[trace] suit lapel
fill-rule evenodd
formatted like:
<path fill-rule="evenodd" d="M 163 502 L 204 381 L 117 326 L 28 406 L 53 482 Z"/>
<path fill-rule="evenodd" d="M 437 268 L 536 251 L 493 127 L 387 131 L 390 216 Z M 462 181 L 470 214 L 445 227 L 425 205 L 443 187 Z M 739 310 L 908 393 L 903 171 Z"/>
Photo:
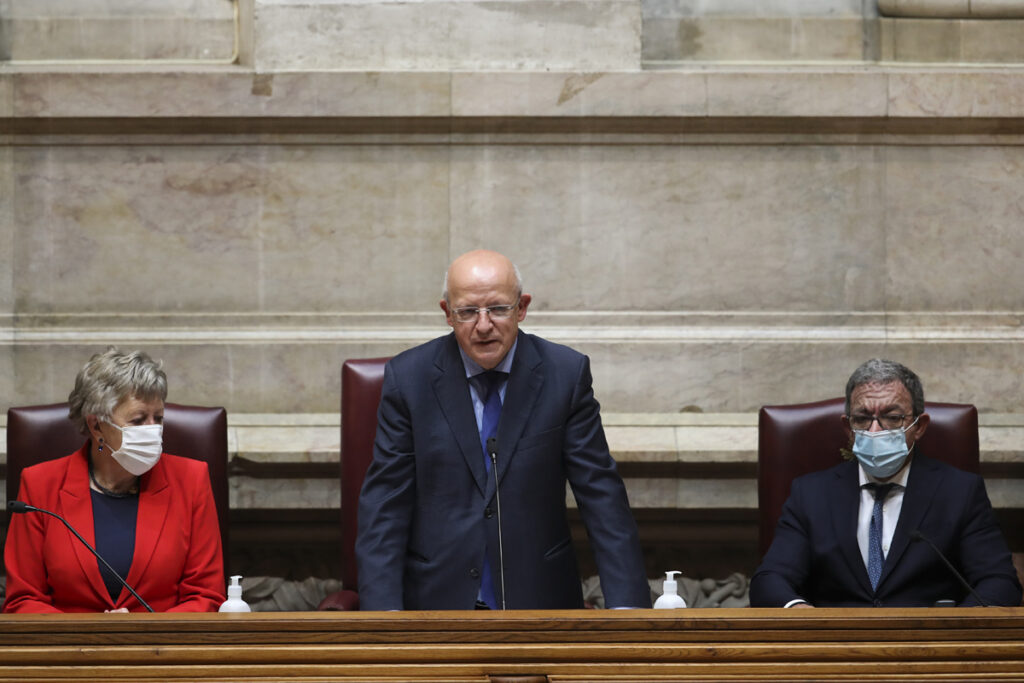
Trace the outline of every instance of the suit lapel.
<path fill-rule="evenodd" d="M 435 360 L 436 374 L 432 382 L 434 391 L 441 409 L 482 495 L 487 488 L 487 479 L 480 440 L 479 430 L 477 426 L 465 371 L 453 332 L 446 340 Z"/>
<path fill-rule="evenodd" d="M 138 591 L 157 546 L 170 507 L 171 490 L 168 484 L 164 455 L 153 469 L 141 477 L 138 509 L 135 534 L 135 544 L 131 566 L 126 581 Z M 135 600 L 123 587 L 118 602 L 119 607 Z"/>
<path fill-rule="evenodd" d="M 938 485 L 941 474 L 933 462 L 921 456 L 915 456 L 911 466 L 902 505 L 890 548 L 885 561 L 878 586 L 882 586 L 888 576 L 898 564 L 900 559 L 910 544 L 910 534 L 920 526 L 933 500 L 932 493 Z"/>
<path fill-rule="evenodd" d="M 520 332 L 507 386 L 498 429 L 499 458 L 498 465 L 498 477 L 501 481 L 507 472 L 516 450 L 516 446 L 538 399 L 544 382 L 542 361 L 531 340 L 524 333 Z M 489 484 L 487 498 L 493 493 L 494 484 L 492 480 Z"/>
<path fill-rule="evenodd" d="M 89 442 L 70 459 L 65 481 L 60 491 L 60 512 L 72 527 L 76 529 L 90 546 L 95 547 L 95 528 L 89 483 L 88 462 Z M 104 602 L 114 607 L 100 573 L 97 559 L 69 530 L 65 529 L 70 544 L 92 591 Z"/>
<path fill-rule="evenodd" d="M 835 491 L 836 499 L 834 523 L 834 532 L 842 553 L 851 572 L 867 595 L 874 594 L 870 582 L 857 539 L 857 529 L 860 503 L 859 471 L 856 462 L 850 462 L 836 470 L 836 475 L 839 480 Z"/>

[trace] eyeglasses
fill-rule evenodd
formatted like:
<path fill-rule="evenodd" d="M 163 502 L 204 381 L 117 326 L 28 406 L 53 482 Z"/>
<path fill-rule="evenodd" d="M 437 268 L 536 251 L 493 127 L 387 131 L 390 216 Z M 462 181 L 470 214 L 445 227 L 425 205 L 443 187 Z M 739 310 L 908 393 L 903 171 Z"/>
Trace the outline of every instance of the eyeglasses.
<path fill-rule="evenodd" d="M 486 313 L 491 320 L 503 320 L 509 318 L 519 302 L 518 301 L 514 304 L 498 305 L 487 307 L 468 307 L 456 308 L 452 310 L 452 314 L 455 320 L 460 323 L 468 323 L 475 322 L 478 318 L 479 314 Z"/>
<path fill-rule="evenodd" d="M 859 414 L 857 415 L 848 415 L 847 418 L 851 427 L 856 430 L 869 430 L 874 422 L 877 420 L 880 426 L 885 430 L 892 430 L 901 428 L 906 420 L 912 416 L 901 414 L 890 414 L 879 416 L 875 416 Z"/>

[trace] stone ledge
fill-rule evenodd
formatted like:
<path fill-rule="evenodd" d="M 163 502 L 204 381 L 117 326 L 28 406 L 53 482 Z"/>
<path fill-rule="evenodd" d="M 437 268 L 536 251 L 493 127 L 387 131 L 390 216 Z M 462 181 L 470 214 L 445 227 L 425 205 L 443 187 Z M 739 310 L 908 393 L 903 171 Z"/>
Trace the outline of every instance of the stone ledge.
<path fill-rule="evenodd" d="M 603 418 L 612 452 L 619 462 L 634 509 L 756 509 L 757 417 L 756 413 L 680 414 L 646 414 L 606 413 Z M 332 509 L 341 505 L 338 475 L 340 417 L 335 413 L 313 414 L 229 414 L 229 436 L 231 504 L 233 509 L 295 508 Z M 991 499 L 997 508 L 1024 509 L 1024 414 L 983 414 L 980 418 L 982 463 Z M 6 416 L 2 416 L 0 440 L 6 444 Z M 6 462 L 6 452 L 0 454 L 0 462 Z"/>
<path fill-rule="evenodd" d="M 12 133 L 34 129 L 21 125 L 38 119 L 47 122 L 35 132 L 63 133 L 68 119 L 84 121 L 111 119 L 126 125 L 124 132 L 154 132 L 153 127 L 136 130 L 126 123 L 136 119 L 177 120 L 178 129 L 186 129 L 189 121 L 269 119 L 282 128 L 292 119 L 386 120 L 399 132 L 404 121 L 434 122 L 436 133 L 450 132 L 451 119 L 587 118 L 722 121 L 757 119 L 920 120 L 964 119 L 968 122 L 1024 118 L 1024 69 L 1012 67 L 905 68 L 869 66 L 841 67 L 709 67 L 667 71 L 582 72 L 328 72 L 310 71 L 254 72 L 243 67 L 158 69 L 153 67 L 48 69 L 0 66 L 0 119 Z"/>

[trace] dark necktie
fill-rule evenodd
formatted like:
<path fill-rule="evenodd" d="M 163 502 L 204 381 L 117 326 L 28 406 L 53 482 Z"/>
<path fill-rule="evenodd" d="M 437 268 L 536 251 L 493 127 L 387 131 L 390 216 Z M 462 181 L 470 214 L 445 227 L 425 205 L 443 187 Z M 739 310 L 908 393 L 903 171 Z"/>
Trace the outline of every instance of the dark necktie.
<path fill-rule="evenodd" d="M 501 383 L 507 378 L 508 373 L 494 370 L 490 370 L 475 376 L 478 381 L 479 396 L 484 405 L 480 429 L 480 440 L 483 452 L 486 472 L 491 473 L 491 462 L 487 447 L 488 439 L 496 436 L 502 405 L 500 393 Z M 480 598 L 491 609 L 497 609 L 497 602 L 495 594 L 492 573 L 486 548 L 481 574 Z"/>
<path fill-rule="evenodd" d="M 882 548 L 883 522 L 883 506 L 886 498 L 896 485 L 892 484 L 878 484 L 870 483 L 863 486 L 874 494 L 874 505 L 869 529 L 868 573 L 872 588 L 876 590 L 881 576 L 884 563 L 884 556 Z"/>
<path fill-rule="evenodd" d="M 480 435 L 481 445 L 483 450 L 486 470 L 489 474 L 491 467 L 491 462 L 487 447 L 488 439 L 496 436 L 501 413 L 502 405 L 500 393 L 500 385 L 507 378 L 508 373 L 494 370 L 490 370 L 475 376 L 478 381 L 480 392 L 480 398 L 484 406 L 481 420 Z"/>

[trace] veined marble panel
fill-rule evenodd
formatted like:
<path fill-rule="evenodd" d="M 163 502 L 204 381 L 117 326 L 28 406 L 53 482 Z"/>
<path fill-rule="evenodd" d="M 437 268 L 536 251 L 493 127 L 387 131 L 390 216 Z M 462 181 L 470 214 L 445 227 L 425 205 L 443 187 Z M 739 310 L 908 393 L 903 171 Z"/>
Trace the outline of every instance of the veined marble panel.
<path fill-rule="evenodd" d="M 199 117 L 367 117 L 377 116 L 420 117 L 446 116 L 451 113 L 449 73 L 394 73 L 256 72 L 238 69 L 202 67 L 186 70 L 148 69 L 118 70 L 84 67 L 62 71 L 17 69 L 8 74 L 0 73 L 0 99 L 6 91 L 11 99 L 11 112 L 15 117 L 36 118 L 123 117 L 178 117 L 186 120 Z"/>
<path fill-rule="evenodd" d="M 466 146 L 452 150 L 451 244 L 453 254 L 485 244 L 504 252 L 520 265 L 537 310 L 710 311 L 747 311 L 878 310 L 884 302 L 884 292 L 876 283 L 884 281 L 883 158 L 870 147 L 798 146 L 594 146 Z"/>
<path fill-rule="evenodd" d="M 255 0 L 254 47 L 256 69 L 263 71 L 288 69 L 445 70 L 569 69 L 592 70 L 638 69 L 640 62 L 640 3 L 633 0 L 520 0 L 513 2 L 502 0 L 412 0 L 400 2 L 368 2 L 364 0 L 320 0 L 298 3 L 287 0 Z"/>
<path fill-rule="evenodd" d="M 146 134 L 155 122 L 176 121 L 180 132 L 195 134 L 206 117 L 223 120 L 244 132 L 246 123 L 264 122 L 269 132 L 293 134 L 323 117 L 360 121 L 367 130 L 391 135 L 410 131 L 422 135 L 415 125 L 417 118 L 451 117 L 454 126 L 464 117 L 525 117 L 576 116 L 638 118 L 636 132 L 650 138 L 651 132 L 642 124 L 668 117 L 699 118 L 714 132 L 724 121 L 750 120 L 750 131 L 780 136 L 793 143 L 806 142 L 808 125 L 831 120 L 856 121 L 874 131 L 907 118 L 929 123 L 945 124 L 946 134 L 961 135 L 971 130 L 967 123 L 995 118 L 1008 120 L 994 132 L 1007 133 L 1006 124 L 1024 116 L 1024 71 L 1013 67 L 945 68 L 878 66 L 707 66 L 656 72 L 636 71 L 611 72 L 570 70 L 521 73 L 405 72 L 262 72 L 239 68 L 196 67 L 183 70 L 148 68 L 75 67 L 57 71 L 16 66 L 0 71 L 0 114 L 21 123 L 51 118 L 46 132 L 63 133 L 62 122 L 83 118 L 118 118 L 119 133 Z M 761 121 L 765 118 L 784 117 L 792 121 Z M 374 117 L 386 122 L 373 127 Z"/>
<path fill-rule="evenodd" d="M 990 311 L 1019 311 L 1024 283 L 1024 201 L 1020 192 L 1024 178 L 1024 146 L 974 146 L 968 147 L 898 147 L 885 150 L 885 203 L 887 271 L 887 309 L 902 311 L 935 310 Z"/>
<path fill-rule="evenodd" d="M 850 15 L 826 16 L 807 15 L 731 16 L 710 15 L 690 16 L 661 16 L 648 13 L 644 6 L 642 55 L 645 66 L 655 68 L 680 64 L 741 62 L 749 64 L 766 62 L 811 63 L 826 61 L 850 62 L 873 61 L 872 42 L 865 33 L 866 23 L 863 17 Z"/>
<path fill-rule="evenodd" d="M 235 53 L 236 17 L 235 0 L 100 0 L 32 2 L 22 0 L 0 4 L 0 57 L 17 62 L 40 61 L 74 62 L 84 60 L 134 61 L 167 60 L 230 61 Z"/>
<path fill-rule="evenodd" d="M 18 310 L 44 312 L 136 311 L 140 313 L 242 311 L 321 311 L 426 309 L 436 305 L 442 275 L 447 263 L 448 152 L 444 147 L 354 146 L 281 146 L 49 147 L 16 149 L 16 293 Z"/>

